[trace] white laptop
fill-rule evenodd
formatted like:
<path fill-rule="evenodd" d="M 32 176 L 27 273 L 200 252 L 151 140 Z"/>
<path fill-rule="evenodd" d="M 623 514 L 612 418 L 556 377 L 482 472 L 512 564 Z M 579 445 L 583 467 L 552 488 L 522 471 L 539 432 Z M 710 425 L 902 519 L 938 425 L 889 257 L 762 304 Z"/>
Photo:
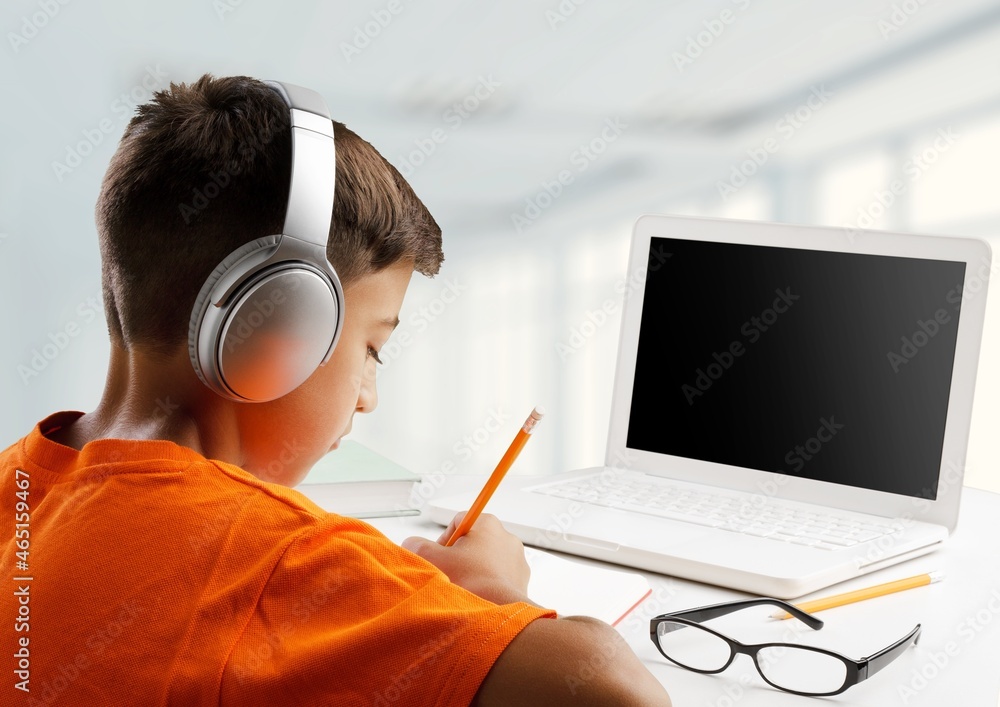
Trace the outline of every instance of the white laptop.
<path fill-rule="evenodd" d="M 524 543 L 779 598 L 792 598 L 930 552 L 947 539 L 957 520 L 991 259 L 989 245 L 979 240 L 754 222 L 644 215 L 635 224 L 628 273 L 642 283 L 626 294 L 605 466 L 548 476 L 509 476 L 486 508 Z M 431 500 L 427 514 L 441 525 L 471 505 L 474 493 Z"/>

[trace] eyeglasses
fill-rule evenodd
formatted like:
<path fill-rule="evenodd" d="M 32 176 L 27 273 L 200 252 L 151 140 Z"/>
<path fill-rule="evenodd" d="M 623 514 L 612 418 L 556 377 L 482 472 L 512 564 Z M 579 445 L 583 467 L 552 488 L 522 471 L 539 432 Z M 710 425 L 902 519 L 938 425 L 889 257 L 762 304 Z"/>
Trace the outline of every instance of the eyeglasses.
<path fill-rule="evenodd" d="M 728 668 L 739 652 L 750 656 L 762 678 L 773 687 L 802 696 L 827 696 L 839 694 L 883 669 L 899 656 L 910 645 L 918 642 L 921 628 L 919 624 L 903 638 L 871 656 L 855 660 L 825 649 L 787 643 L 743 644 L 699 623 L 747 608 L 760 605 L 778 606 L 813 629 L 818 630 L 823 627 L 823 621 L 783 601 L 771 598 L 756 599 L 723 603 L 657 616 L 650 621 L 650 637 L 662 655 L 677 665 L 696 672 L 707 674 L 719 673 Z"/>

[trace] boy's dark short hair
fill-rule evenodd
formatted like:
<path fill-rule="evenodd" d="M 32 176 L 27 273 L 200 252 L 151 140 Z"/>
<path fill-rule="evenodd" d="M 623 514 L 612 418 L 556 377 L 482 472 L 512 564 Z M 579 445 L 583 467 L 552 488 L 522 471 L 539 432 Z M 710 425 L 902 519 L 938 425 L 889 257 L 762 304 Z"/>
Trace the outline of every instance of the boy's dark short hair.
<path fill-rule="evenodd" d="M 168 352 L 186 340 L 191 309 L 204 280 L 228 253 L 256 238 L 282 232 L 291 175 L 291 139 L 288 108 L 279 96 L 261 81 L 245 76 L 216 78 L 207 73 L 192 84 L 172 84 L 139 108 L 127 127 L 105 175 L 95 211 L 101 252 L 104 302 L 111 340 L 127 348 L 137 345 L 155 351 Z M 402 259 L 413 258 L 415 270 L 430 277 L 438 271 L 443 258 L 440 227 L 400 174 L 372 146 L 335 120 L 336 184 L 331 233 L 326 251 L 345 287 L 360 276 L 376 272 Z"/>

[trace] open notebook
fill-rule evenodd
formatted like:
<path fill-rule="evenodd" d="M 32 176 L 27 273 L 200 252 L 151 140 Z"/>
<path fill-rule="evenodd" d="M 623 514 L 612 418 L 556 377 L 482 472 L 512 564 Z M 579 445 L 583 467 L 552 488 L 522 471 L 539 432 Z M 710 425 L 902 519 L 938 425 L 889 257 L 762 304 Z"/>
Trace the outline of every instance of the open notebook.
<path fill-rule="evenodd" d="M 526 547 L 525 555 L 532 572 L 528 587 L 528 595 L 531 600 L 547 608 L 553 609 L 561 616 L 583 615 L 599 619 L 614 626 L 651 595 L 651 589 L 645 577 L 637 573 L 604 568 L 566 559 L 544 551 Z"/>

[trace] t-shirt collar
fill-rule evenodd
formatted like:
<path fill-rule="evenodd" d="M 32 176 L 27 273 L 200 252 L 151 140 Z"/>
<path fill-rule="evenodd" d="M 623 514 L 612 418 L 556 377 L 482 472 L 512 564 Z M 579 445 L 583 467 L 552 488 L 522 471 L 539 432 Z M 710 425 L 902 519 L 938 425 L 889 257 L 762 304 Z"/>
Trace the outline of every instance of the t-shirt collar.
<path fill-rule="evenodd" d="M 95 440 L 87 443 L 80 451 L 59 443 L 46 436 L 80 418 L 85 413 L 78 411 L 60 411 L 41 420 L 23 440 L 23 452 L 30 461 L 42 469 L 61 472 L 92 466 L 142 461 L 159 460 L 184 462 L 203 461 L 204 457 L 191 449 L 166 440 L 129 440 L 112 438 Z"/>

